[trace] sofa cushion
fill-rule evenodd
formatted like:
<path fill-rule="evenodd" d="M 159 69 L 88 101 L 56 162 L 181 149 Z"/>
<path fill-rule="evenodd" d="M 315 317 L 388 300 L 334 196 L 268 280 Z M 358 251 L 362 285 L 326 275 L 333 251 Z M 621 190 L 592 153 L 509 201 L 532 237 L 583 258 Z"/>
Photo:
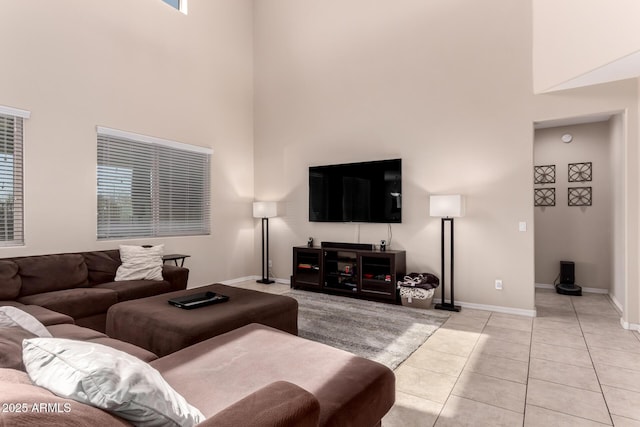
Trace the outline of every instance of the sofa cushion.
<path fill-rule="evenodd" d="M 17 298 L 20 292 L 21 284 L 21 278 L 18 274 L 19 269 L 17 264 L 15 262 L 8 260 L 0 260 L 0 300 L 4 299 L 11 300 Z"/>
<path fill-rule="evenodd" d="M 24 370 L 24 365 L 22 361 L 22 341 L 25 339 L 36 338 L 36 335 L 18 326 L 14 326 L 12 327 L 0 327 L 0 368 L 9 368 L 13 369 Z"/>
<path fill-rule="evenodd" d="M 119 250 L 107 250 L 105 251 L 94 251 L 82 253 L 88 269 L 88 276 L 89 284 L 93 286 L 94 285 L 107 282 L 111 282 L 115 279 L 116 272 L 121 263 L 119 252 Z"/>
<path fill-rule="evenodd" d="M 88 285 L 88 272 L 83 256 L 79 254 L 59 254 L 57 255 L 47 255 L 19 258 L 14 260 L 19 267 L 19 271 L 22 281 L 22 285 L 20 289 L 20 296 L 27 296 L 47 292 L 74 288 Z"/>
<path fill-rule="evenodd" d="M 164 245 L 160 245 L 149 247 L 125 245 L 120 245 L 120 256 L 122 263 L 116 272 L 115 281 L 134 280 L 163 280 L 162 273 Z"/>
<path fill-rule="evenodd" d="M 32 304 L 42 306 L 51 310 L 66 314 L 75 319 L 106 312 L 110 306 L 117 302 L 117 293 L 109 289 L 83 288 L 76 288 L 43 293 L 19 298 L 19 302 L 26 304 Z"/>
<path fill-rule="evenodd" d="M 0 326 L 8 327 L 17 326 L 22 328 L 40 337 L 51 337 L 51 335 L 44 325 L 37 320 L 36 318 L 16 307 L 7 306 L 5 307 L 0 307 Z"/>
<path fill-rule="evenodd" d="M 92 329 L 70 324 L 62 324 L 60 325 L 56 325 L 48 326 L 47 328 L 53 337 L 86 341 L 101 338 L 106 338 L 107 335 Z"/>
<path fill-rule="evenodd" d="M 138 425 L 188 427 L 193 426 L 205 419 L 200 411 L 188 404 L 186 400 L 172 389 L 157 371 L 141 360 L 128 354 L 100 344 L 53 338 L 34 338 L 23 341 L 23 359 L 27 372 L 34 383 L 51 391 L 59 396 L 66 397 L 107 410 Z"/>
<path fill-rule="evenodd" d="M 75 319 L 65 314 L 50 310 L 41 306 L 35 305 L 24 305 L 20 304 L 19 309 L 31 315 L 36 318 L 39 322 L 46 326 L 61 324 L 73 324 Z"/>
<path fill-rule="evenodd" d="M 105 337 L 94 338 L 89 340 L 91 342 L 107 346 L 126 353 L 130 355 L 134 356 L 141 360 L 145 362 L 150 362 L 157 359 L 159 357 L 151 352 L 135 345 L 122 341 L 105 336 Z"/>
<path fill-rule="evenodd" d="M 143 298 L 169 292 L 171 291 L 171 287 L 168 281 L 132 280 L 130 281 L 108 282 L 94 286 L 98 289 L 110 289 L 116 292 L 118 296 L 118 301 L 124 301 Z"/>
<path fill-rule="evenodd" d="M 147 362 L 157 359 L 157 355 L 149 351 L 135 345 L 111 338 L 104 334 L 98 331 L 76 325 L 64 324 L 59 325 L 54 325 L 47 328 L 53 337 L 92 342 L 108 346 L 125 352 Z"/>
<path fill-rule="evenodd" d="M 7 306 L 20 307 L 26 305 L 13 300 L 3 300 L 5 301 L 0 301 L 0 306 Z"/>
<path fill-rule="evenodd" d="M 91 427 L 102 426 L 131 426 L 129 423 L 102 410 L 72 400 L 59 397 L 47 390 L 32 384 L 27 374 L 13 369 L 0 369 L 0 408 L 8 408 L 0 414 L 0 425 L 11 426 Z M 19 404 L 19 409 L 15 406 Z"/>

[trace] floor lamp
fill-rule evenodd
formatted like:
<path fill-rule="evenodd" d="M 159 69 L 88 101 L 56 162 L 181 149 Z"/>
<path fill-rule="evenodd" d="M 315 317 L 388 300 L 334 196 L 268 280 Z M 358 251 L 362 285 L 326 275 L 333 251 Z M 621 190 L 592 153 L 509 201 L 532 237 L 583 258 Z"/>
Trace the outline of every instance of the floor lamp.
<path fill-rule="evenodd" d="M 253 218 L 261 218 L 262 224 L 262 278 L 256 283 L 270 284 L 275 282 L 269 279 L 268 265 L 269 259 L 269 239 L 268 218 L 277 216 L 277 202 L 253 202 Z"/>
<path fill-rule="evenodd" d="M 454 217 L 463 217 L 465 209 L 463 196 L 459 195 L 430 195 L 430 217 L 441 217 L 441 272 L 442 286 L 441 290 L 442 296 L 442 302 L 435 305 L 436 309 L 451 311 L 460 311 L 460 306 L 456 306 L 454 300 Z M 445 223 L 450 222 L 450 245 L 449 268 L 451 296 L 450 303 L 445 302 Z"/>

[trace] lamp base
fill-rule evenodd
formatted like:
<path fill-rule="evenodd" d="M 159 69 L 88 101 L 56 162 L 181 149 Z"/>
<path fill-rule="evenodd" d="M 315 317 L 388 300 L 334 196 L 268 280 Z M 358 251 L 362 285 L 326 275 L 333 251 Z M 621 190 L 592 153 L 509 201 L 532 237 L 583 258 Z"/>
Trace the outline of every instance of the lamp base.
<path fill-rule="evenodd" d="M 261 279 L 256 281 L 258 283 L 266 284 L 270 284 L 275 283 L 275 281 L 268 279 Z"/>
<path fill-rule="evenodd" d="M 461 311 L 461 307 L 459 305 L 455 305 L 450 303 L 437 303 L 434 308 L 442 310 L 458 312 Z"/>

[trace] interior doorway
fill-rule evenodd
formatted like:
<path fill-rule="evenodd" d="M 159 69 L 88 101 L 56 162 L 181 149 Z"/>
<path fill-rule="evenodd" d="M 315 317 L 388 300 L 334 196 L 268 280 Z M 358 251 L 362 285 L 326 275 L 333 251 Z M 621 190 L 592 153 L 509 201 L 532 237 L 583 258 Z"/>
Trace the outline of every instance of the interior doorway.
<path fill-rule="evenodd" d="M 575 266 L 575 281 L 584 291 L 608 294 L 622 312 L 625 303 L 624 260 L 624 122 L 622 113 L 609 113 L 595 116 L 577 117 L 536 123 L 534 135 L 534 167 L 535 277 L 536 287 L 551 288 L 559 281 L 560 261 L 572 261 Z"/>

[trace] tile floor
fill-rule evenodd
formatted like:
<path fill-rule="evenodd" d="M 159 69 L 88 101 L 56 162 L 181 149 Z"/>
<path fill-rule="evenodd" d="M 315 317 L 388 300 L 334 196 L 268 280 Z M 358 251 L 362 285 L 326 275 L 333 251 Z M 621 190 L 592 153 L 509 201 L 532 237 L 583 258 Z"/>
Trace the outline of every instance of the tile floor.
<path fill-rule="evenodd" d="M 383 427 L 502 426 L 640 426 L 640 333 L 623 330 L 619 322 L 620 314 L 606 295 L 588 294 L 578 297 L 558 295 L 554 291 L 538 289 L 535 294 L 538 317 L 532 318 L 463 308 L 460 313 L 456 313 L 396 370 L 396 404 L 383 420 Z M 288 291 L 287 285 L 262 285 L 246 282 L 238 286 L 279 293 Z"/>

